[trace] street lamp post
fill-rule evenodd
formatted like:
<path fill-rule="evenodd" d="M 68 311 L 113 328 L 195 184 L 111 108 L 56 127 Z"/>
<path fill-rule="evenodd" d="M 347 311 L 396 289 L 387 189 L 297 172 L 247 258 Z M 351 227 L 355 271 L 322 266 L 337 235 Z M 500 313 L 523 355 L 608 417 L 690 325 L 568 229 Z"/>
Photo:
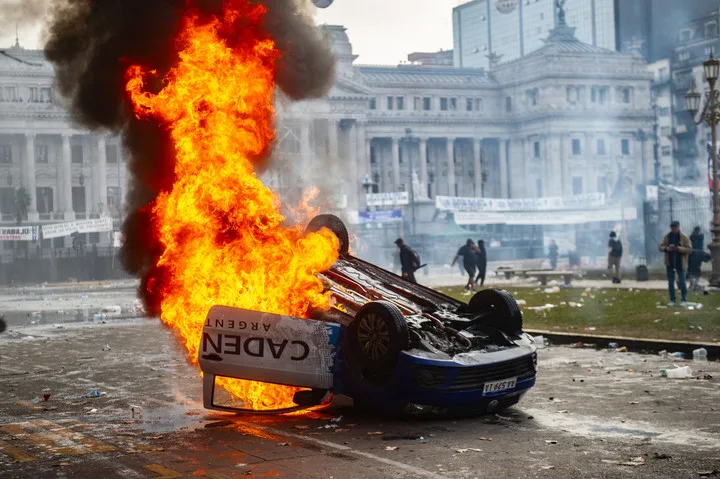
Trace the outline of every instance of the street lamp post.
<path fill-rule="evenodd" d="M 410 146 L 413 142 L 412 129 L 407 127 L 405 131 L 406 149 L 406 155 L 408 159 L 409 169 L 409 190 L 410 196 L 409 200 L 410 204 L 411 224 L 411 235 L 414 235 L 416 230 L 415 208 L 414 185 L 413 171 L 414 171 L 412 154 L 410 152 Z"/>
<path fill-rule="evenodd" d="M 712 242 L 709 246 L 712 257 L 712 271 L 710 281 L 711 286 L 720 287 L 720 198 L 718 190 L 718 162 L 717 139 L 717 126 L 720 121 L 720 90 L 715 88 L 720 68 L 720 60 L 714 57 L 711 50 L 709 59 L 703 63 L 705 76 L 710 88 L 705 94 L 706 100 L 698 121 L 695 121 L 695 117 L 700 108 L 701 95 L 697 90 L 694 80 L 691 88 L 685 95 L 686 107 L 696 125 L 704 122 L 708 124 L 711 130 L 712 162 L 712 175 L 713 207 Z"/>
<path fill-rule="evenodd" d="M 652 106 L 654 114 L 653 117 L 654 118 L 653 125 L 653 150 L 654 172 L 654 184 L 659 187 L 660 179 L 660 172 L 659 151 L 658 120 L 657 111 L 658 107 L 656 102 L 653 102 Z"/>
<path fill-rule="evenodd" d="M 636 134 L 637 137 L 641 144 L 641 161 L 643 189 L 647 184 L 647 168 L 645 151 L 645 147 L 648 137 L 645 131 L 641 129 L 639 129 Z"/>

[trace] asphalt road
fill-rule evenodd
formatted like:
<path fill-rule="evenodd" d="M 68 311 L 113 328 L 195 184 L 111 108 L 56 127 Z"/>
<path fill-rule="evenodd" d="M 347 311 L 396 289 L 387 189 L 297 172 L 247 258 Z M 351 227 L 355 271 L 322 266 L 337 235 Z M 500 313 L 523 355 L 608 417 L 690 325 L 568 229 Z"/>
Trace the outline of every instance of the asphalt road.
<path fill-rule="evenodd" d="M 170 332 L 153 319 L 134 319 L 92 324 L 74 323 L 14 328 L 0 337 L 0 477 L 154 477 L 417 478 L 531 477 L 552 478 L 583 477 L 694 478 L 720 468 L 720 363 L 688 364 L 714 379 L 671 380 L 659 376 L 658 370 L 671 364 L 657 356 L 556 347 L 540 350 L 538 385 L 515 407 L 496 415 L 456 420 L 412 420 L 358 414 L 342 399 L 325 411 L 291 416 L 238 416 L 207 411 L 201 406 L 201 382 L 197 368 L 188 364 Z M 132 406 L 142 406 L 142 417 L 132 415 Z M 105 394 L 98 398 L 86 397 L 93 389 Z"/>

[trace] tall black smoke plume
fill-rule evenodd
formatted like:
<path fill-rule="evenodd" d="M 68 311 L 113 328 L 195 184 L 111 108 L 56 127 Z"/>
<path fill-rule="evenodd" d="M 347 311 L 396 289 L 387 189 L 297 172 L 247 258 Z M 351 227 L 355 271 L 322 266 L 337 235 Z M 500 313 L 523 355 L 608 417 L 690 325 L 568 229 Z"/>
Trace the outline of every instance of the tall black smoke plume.
<path fill-rule="evenodd" d="M 58 86 L 62 94 L 70 100 L 72 116 L 79 124 L 94 130 L 103 129 L 122 133 L 128 166 L 132 179 L 126 201 L 129 213 L 123 226 L 125 243 L 121 251 L 123 263 L 128 272 L 143 278 L 162 252 L 161 244 L 151 234 L 149 205 L 159 192 L 170 188 L 173 182 L 174 154 L 168 132 L 155 122 L 137 119 L 133 116 L 125 94 L 125 74 L 129 65 L 138 64 L 146 70 L 156 70 L 160 79 L 178 61 L 175 39 L 187 14 L 192 11 L 202 20 L 222 13 L 223 1 L 217 0 L 55 0 L 50 7 L 50 21 L 45 51 L 48 59 L 55 64 Z M 282 54 L 277 65 L 277 85 L 292 99 L 319 97 L 326 93 L 334 81 L 334 59 L 329 41 L 320 32 L 306 13 L 306 0 L 233 0 L 264 4 L 267 8 L 261 27 L 275 42 Z M 142 284 L 140 291 L 150 315 L 159 314 L 159 299 L 146 291 L 150 285 Z M 149 88 L 159 90 L 161 86 L 158 82 Z M 225 38 L 229 45 L 239 39 Z M 233 27 L 232 32 L 243 31 Z"/>

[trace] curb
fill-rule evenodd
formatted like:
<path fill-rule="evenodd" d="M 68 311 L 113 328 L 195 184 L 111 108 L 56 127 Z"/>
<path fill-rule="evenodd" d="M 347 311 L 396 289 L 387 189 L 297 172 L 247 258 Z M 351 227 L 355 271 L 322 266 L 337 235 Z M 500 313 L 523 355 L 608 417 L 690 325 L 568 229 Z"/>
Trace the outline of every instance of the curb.
<path fill-rule="evenodd" d="M 665 350 L 670 353 L 679 351 L 684 353 L 686 359 L 692 359 L 693 350 L 704 347 L 707 351 L 709 360 L 720 359 L 720 343 L 710 343 L 652 339 L 617 336 L 593 335 L 537 330 L 525 330 L 529 335 L 547 337 L 550 342 L 559 345 L 566 345 L 581 342 L 588 345 L 593 345 L 597 348 L 607 348 L 609 343 L 615 342 L 633 352 L 646 353 L 650 352 L 655 353 Z"/>

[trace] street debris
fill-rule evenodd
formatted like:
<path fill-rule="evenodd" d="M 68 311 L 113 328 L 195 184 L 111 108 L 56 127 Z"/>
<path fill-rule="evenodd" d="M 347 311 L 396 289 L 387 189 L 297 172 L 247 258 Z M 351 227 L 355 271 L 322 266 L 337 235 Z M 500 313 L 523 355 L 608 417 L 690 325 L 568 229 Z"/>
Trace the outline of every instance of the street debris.
<path fill-rule="evenodd" d="M 653 456 L 654 459 L 663 460 L 667 459 L 671 459 L 671 456 L 669 455 L 668 454 L 655 452 Z"/>
<path fill-rule="evenodd" d="M 142 419 L 143 415 L 143 408 L 140 406 L 134 405 L 130 405 L 132 417 Z"/>
<path fill-rule="evenodd" d="M 459 453 L 464 453 L 469 451 L 476 452 L 482 452 L 482 450 L 481 449 L 473 448 L 462 448 L 460 449 L 456 449 L 456 452 Z"/>
<path fill-rule="evenodd" d="M 101 350 L 106 351 L 110 351 L 111 349 L 110 345 L 108 344 L 107 344 L 101 348 L 103 349 Z"/>
<path fill-rule="evenodd" d="M 630 459 L 629 461 L 622 461 L 603 459 L 602 462 L 604 463 L 620 465 L 626 466 L 630 466 L 632 467 L 645 465 L 645 461 L 643 457 L 639 456 Z"/>
<path fill-rule="evenodd" d="M 65 467 L 70 466 L 73 464 L 69 462 L 59 462 L 54 464 L 53 463 L 53 467 Z"/>
<path fill-rule="evenodd" d="M 309 429 L 310 426 L 306 425 L 294 425 L 293 427 L 294 429 L 303 430 Z"/>
<path fill-rule="evenodd" d="M 42 396 L 44 401 L 48 401 L 51 396 L 51 393 L 43 393 L 43 395 Z"/>
<path fill-rule="evenodd" d="M 380 431 L 376 431 L 374 432 L 368 432 L 367 435 L 382 435 L 385 433 Z"/>
<path fill-rule="evenodd" d="M 542 465 L 544 466 L 540 466 L 540 470 L 550 470 L 555 469 L 555 466 L 547 465 Z"/>
<path fill-rule="evenodd" d="M 720 476 L 720 471 L 715 469 L 711 471 L 698 471 L 698 475 L 701 477 Z"/>
<path fill-rule="evenodd" d="M 595 327 L 586 327 L 584 330 L 587 332 L 591 332 L 596 331 L 597 328 Z"/>
<path fill-rule="evenodd" d="M 677 367 L 673 369 L 660 369 L 660 376 L 665 377 L 672 379 L 685 379 L 693 377 L 692 370 L 688 365 L 683 367 Z"/>
<path fill-rule="evenodd" d="M 704 348 L 700 348 L 693 351 L 693 361 L 700 362 L 707 362 L 707 350 Z"/>
<path fill-rule="evenodd" d="M 403 434 L 401 435 L 385 435 L 380 439 L 384 441 L 407 440 L 424 440 L 424 437 L 418 434 Z"/>
<path fill-rule="evenodd" d="M 98 409 L 94 408 L 92 408 L 85 414 L 90 415 L 96 414 L 98 413 Z"/>
<path fill-rule="evenodd" d="M 399 446 L 386 446 L 385 449 L 387 451 L 394 451 L 399 449 Z"/>
<path fill-rule="evenodd" d="M 478 440 L 488 441 L 492 441 L 492 439 L 488 437 L 479 437 Z"/>
<path fill-rule="evenodd" d="M 545 440 L 545 443 L 550 445 L 554 445 L 558 444 L 558 441 L 556 440 Z"/>

